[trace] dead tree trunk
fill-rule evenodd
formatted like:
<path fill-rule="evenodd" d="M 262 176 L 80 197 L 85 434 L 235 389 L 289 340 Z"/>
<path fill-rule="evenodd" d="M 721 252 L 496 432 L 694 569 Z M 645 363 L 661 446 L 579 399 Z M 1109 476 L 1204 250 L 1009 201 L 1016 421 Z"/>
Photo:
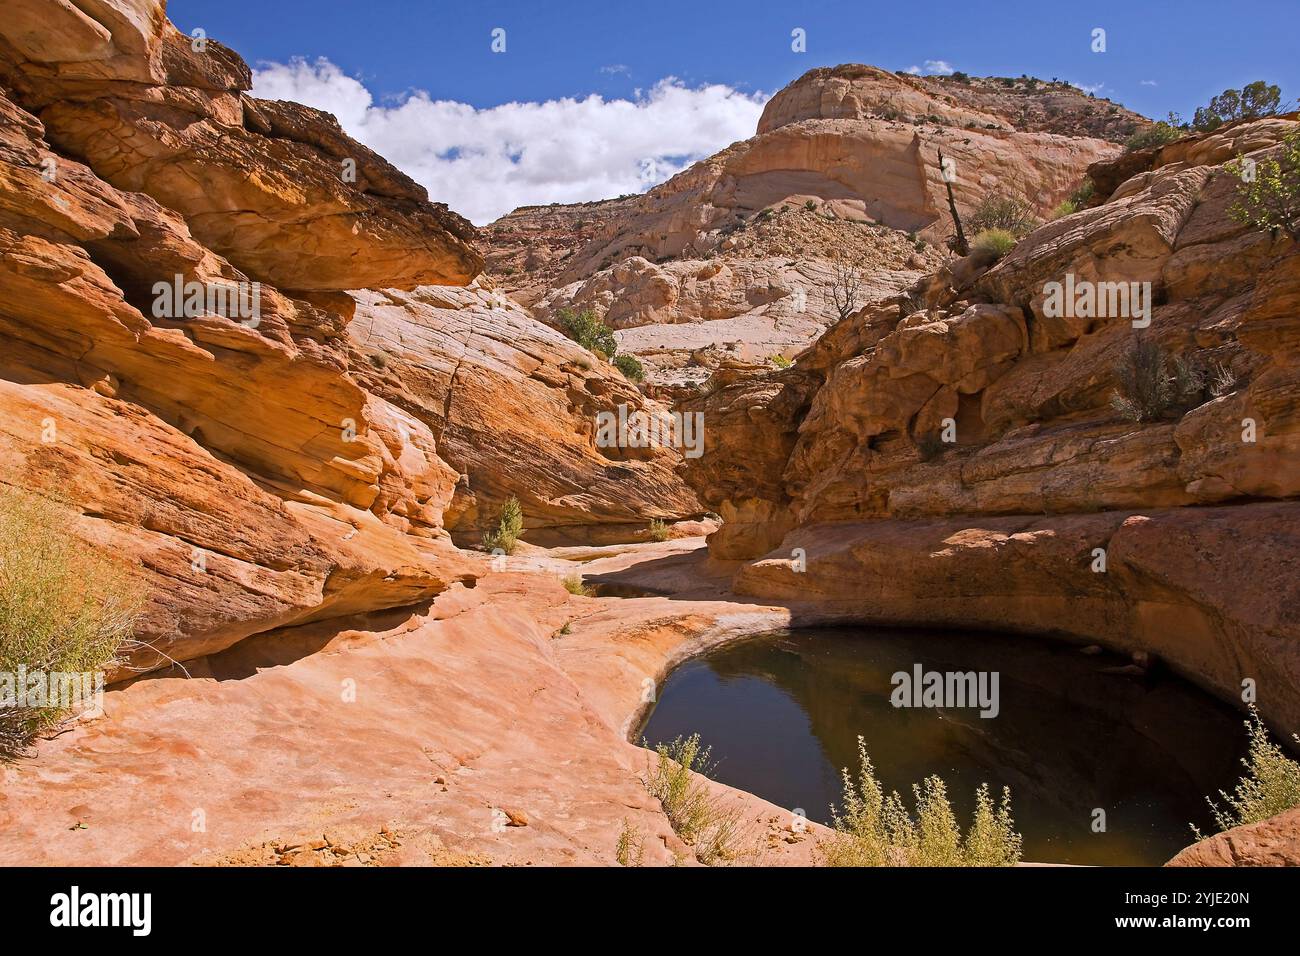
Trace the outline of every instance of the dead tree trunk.
<path fill-rule="evenodd" d="M 965 256 L 969 254 L 969 248 L 955 202 L 949 171 L 945 168 L 943 152 L 939 150 L 938 155 L 940 171 L 946 188 L 948 202 L 955 227 L 955 244 L 954 251 L 960 256 Z"/>

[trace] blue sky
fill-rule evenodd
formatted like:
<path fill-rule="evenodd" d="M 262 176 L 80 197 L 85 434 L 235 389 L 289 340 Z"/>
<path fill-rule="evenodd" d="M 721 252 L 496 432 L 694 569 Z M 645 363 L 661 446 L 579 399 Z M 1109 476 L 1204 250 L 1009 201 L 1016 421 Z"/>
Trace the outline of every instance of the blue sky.
<path fill-rule="evenodd" d="M 1070 80 L 1153 118 L 1175 109 L 1186 117 L 1218 91 L 1262 78 L 1282 86 L 1284 98 L 1300 95 L 1300 1 L 1260 0 L 1239 4 L 1205 0 L 1063 3 L 1058 0 L 780 2 L 753 0 L 628 2 L 572 0 L 422 2 L 418 0 L 170 0 L 168 15 L 186 33 L 197 27 L 232 47 L 255 67 L 304 59 L 318 72 L 310 78 L 269 75 L 257 92 L 299 98 L 336 113 L 345 127 L 406 169 L 413 144 L 393 141 L 392 123 L 380 124 L 379 110 L 395 107 L 415 91 L 477 111 L 452 123 L 446 112 L 424 115 L 418 122 L 456 131 L 445 135 L 417 179 L 445 191 L 456 184 L 431 172 L 435 161 L 455 164 L 464 150 L 498 152 L 516 163 L 514 189 L 499 189 L 500 202 L 570 200 L 608 189 L 634 190 L 672 173 L 685 162 L 753 133 L 745 96 L 757 103 L 812 67 L 859 61 L 897 70 L 939 61 L 972 74 L 1029 75 Z M 611 167 L 567 185 L 517 164 L 520 155 L 542 156 L 539 124 L 512 127 L 496 106 L 596 96 L 583 109 L 546 113 L 549 124 L 593 123 L 584 135 L 599 153 L 615 127 L 614 112 L 595 119 L 596 106 L 622 101 L 643 104 L 665 77 L 690 91 L 709 86 L 737 94 L 699 106 L 687 98 L 622 117 L 623 126 L 667 121 L 681 109 L 700 110 L 698 136 L 682 136 L 673 153 L 630 162 L 637 144 L 615 144 Z M 340 77 L 361 85 L 369 95 L 368 114 L 335 103 L 356 93 Z M 472 200 L 479 221 L 498 211 L 485 195 Z M 791 52 L 791 29 L 807 31 L 807 53 Z M 506 29 L 506 53 L 491 52 L 491 30 Z M 1092 30 L 1106 29 L 1106 52 L 1091 52 Z M 484 145 L 485 123 L 510 145 Z M 326 78 L 318 71 L 323 60 L 338 71 Z M 718 131 L 713 143 L 702 129 L 711 123 Z"/>

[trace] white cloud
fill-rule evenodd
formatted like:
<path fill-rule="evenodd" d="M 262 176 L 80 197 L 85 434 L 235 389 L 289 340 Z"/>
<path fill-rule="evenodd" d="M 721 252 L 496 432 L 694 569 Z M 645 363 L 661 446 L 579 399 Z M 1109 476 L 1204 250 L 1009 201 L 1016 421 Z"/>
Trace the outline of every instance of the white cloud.
<path fill-rule="evenodd" d="M 1151 80 L 1141 80 L 1139 85 L 1146 86 L 1155 87 L 1158 85 L 1157 81 Z"/>
<path fill-rule="evenodd" d="M 1076 84 L 1077 88 L 1086 93 L 1098 93 L 1102 91 L 1105 85 L 1103 81 L 1092 85 L 1086 84 Z"/>
<path fill-rule="evenodd" d="M 947 61 L 943 60 L 928 59 L 924 61 L 924 70 L 920 66 L 914 65 L 910 66 L 905 72 L 914 75 L 932 75 L 936 74 L 943 75 L 950 75 L 954 72 L 954 68 Z"/>
<path fill-rule="evenodd" d="M 645 94 L 638 90 L 632 99 L 605 99 L 596 95 L 539 102 L 514 102 L 483 109 L 455 101 L 437 100 L 418 90 L 390 106 L 379 106 L 363 84 L 323 58 L 310 63 L 297 59 L 288 63 L 266 63 L 254 72 L 254 96 L 292 100 L 333 113 L 346 131 L 425 186 L 433 198 L 481 225 L 521 205 L 592 200 L 641 191 L 736 140 L 753 136 L 766 94 L 748 95 L 718 84 L 691 89 L 672 77 L 661 80 Z"/>

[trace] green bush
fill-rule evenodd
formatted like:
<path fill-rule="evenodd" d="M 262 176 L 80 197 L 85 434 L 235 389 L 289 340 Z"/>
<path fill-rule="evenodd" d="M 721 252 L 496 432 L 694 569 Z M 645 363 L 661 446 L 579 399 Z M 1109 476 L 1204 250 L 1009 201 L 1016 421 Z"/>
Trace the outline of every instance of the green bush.
<path fill-rule="evenodd" d="M 612 361 L 614 365 L 630 382 L 641 382 L 644 378 L 644 369 L 641 363 L 634 356 L 625 353 L 614 356 Z"/>
<path fill-rule="evenodd" d="M 1239 177 L 1237 201 L 1229 208 L 1230 215 L 1239 222 L 1272 232 L 1285 231 L 1294 239 L 1300 240 L 1300 130 L 1293 130 L 1284 136 L 1277 156 L 1255 162 L 1252 180 L 1245 177 L 1246 163 L 1244 159 L 1234 160 L 1227 168 Z"/>
<path fill-rule="evenodd" d="M 976 790 L 976 810 L 964 839 L 948 799 L 944 782 L 937 776 L 929 776 L 921 786 L 912 785 L 916 816 L 909 813 L 897 791 L 886 796 L 876 776 L 862 737 L 858 738 L 859 769 L 856 782 L 847 769 L 842 770 L 843 810 L 832 809 L 834 837 L 819 847 L 828 866 L 1014 866 L 1020 859 L 1022 841 L 1011 815 L 1009 790 L 1005 788 L 1000 802 L 996 807 L 985 784 Z"/>
<path fill-rule="evenodd" d="M 670 536 L 671 530 L 668 524 L 664 521 L 660 519 L 654 519 L 649 523 L 648 530 L 649 536 L 653 541 L 660 542 L 667 540 Z"/>
<path fill-rule="evenodd" d="M 1300 764 L 1287 756 L 1280 746 L 1272 742 L 1256 709 L 1252 704 L 1249 718 L 1245 723 L 1250 742 L 1247 756 L 1242 761 L 1247 773 L 1238 781 L 1232 795 L 1220 791 L 1219 795 L 1224 804 L 1222 808 L 1213 798 L 1207 798 L 1217 826 L 1222 830 L 1261 821 L 1300 805 Z M 1192 826 L 1198 840 L 1204 837 Z M 1300 737 L 1292 736 L 1300 746 Z"/>
<path fill-rule="evenodd" d="M 769 357 L 769 361 L 778 368 L 784 369 L 793 366 L 793 361 L 778 353 Z"/>
<path fill-rule="evenodd" d="M 558 310 L 556 316 L 566 334 L 588 350 L 601 353 L 607 358 L 614 356 L 617 350 L 617 345 L 613 330 L 607 326 L 594 310 L 586 309 L 579 312 L 567 308 Z"/>
<path fill-rule="evenodd" d="M 1130 152 L 1146 148 L 1163 146 L 1176 140 L 1182 136 L 1182 132 L 1177 126 L 1165 121 L 1157 121 L 1153 125 L 1137 131 L 1128 137 L 1125 142 L 1125 150 Z"/>
<path fill-rule="evenodd" d="M 513 553 L 519 537 L 523 531 L 523 516 L 520 503 L 515 496 L 510 496 L 503 504 L 496 528 L 484 532 L 482 539 L 483 550 L 491 552 L 499 550 L 508 555 Z"/>
<path fill-rule="evenodd" d="M 1015 245 L 1018 239 L 1013 233 L 1004 229 L 987 229 L 977 233 L 971 243 L 971 252 L 979 254 L 994 261 L 1001 260 Z"/>
<path fill-rule="evenodd" d="M 112 669 L 129 646 L 145 597 L 125 566 L 81 541 L 72 533 L 68 510 L 20 490 L 0 491 L 0 673 L 13 675 L 21 664 L 29 673 L 96 674 Z M 0 759 L 11 759 L 25 753 L 37 736 L 58 726 L 68 715 L 58 706 L 30 707 L 0 706 Z"/>
<path fill-rule="evenodd" d="M 1058 219 L 1072 214 L 1078 211 L 1078 205 L 1071 199 L 1064 200 L 1055 207 L 1051 215 L 1051 219 Z"/>
<path fill-rule="evenodd" d="M 1076 208 L 1083 208 L 1087 206 L 1095 193 L 1095 183 L 1089 178 L 1085 178 L 1069 197 L 1069 201 L 1075 204 Z"/>

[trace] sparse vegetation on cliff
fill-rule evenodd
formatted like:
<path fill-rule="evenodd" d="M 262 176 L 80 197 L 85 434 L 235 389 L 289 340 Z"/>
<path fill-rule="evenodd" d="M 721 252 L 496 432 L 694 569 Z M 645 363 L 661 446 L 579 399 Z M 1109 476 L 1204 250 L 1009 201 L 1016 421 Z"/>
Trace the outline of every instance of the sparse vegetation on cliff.
<path fill-rule="evenodd" d="M 58 700 L 44 699 L 45 706 L 19 706 L 19 666 L 29 674 L 54 675 L 101 674 L 114 665 L 131 639 L 144 597 L 124 566 L 79 540 L 71 531 L 68 514 L 56 504 L 17 490 L 0 491 L 0 699 L 0 761 L 21 755 L 38 735 L 55 727 L 68 715 Z"/>
<path fill-rule="evenodd" d="M 1123 417 L 1134 422 L 1156 421 L 1173 409 L 1194 403 L 1206 393 L 1206 374 L 1192 361 L 1182 356 L 1171 356 L 1155 342 L 1146 338 L 1137 338 L 1127 349 L 1113 371 L 1118 385 L 1111 402 L 1114 410 Z"/>
<path fill-rule="evenodd" d="M 1032 204 L 1019 196 L 996 191 L 985 196 L 969 217 L 967 225 L 977 234 L 993 230 L 1009 232 L 1014 238 L 1018 238 L 1033 230 L 1038 224 Z"/>
<path fill-rule="evenodd" d="M 579 344 L 590 351 L 601 354 L 607 358 L 611 358 L 618 352 L 614 333 L 592 309 L 577 311 L 570 309 L 560 309 L 556 316 L 566 334 Z"/>
<path fill-rule="evenodd" d="M 929 776 L 922 785 L 913 785 L 916 816 L 910 814 L 896 790 L 886 796 L 875 774 L 863 737 L 858 738 L 859 769 L 856 781 L 847 769 L 842 770 L 844 807 L 832 813 L 835 836 L 820 846 L 826 864 L 833 866 L 1013 866 L 1020 860 L 1022 842 L 1011 815 L 1009 788 L 1005 789 L 996 807 L 985 784 L 976 791 L 976 810 L 964 838 L 948 799 L 944 782 L 937 776 Z"/>
<path fill-rule="evenodd" d="M 1257 710 L 1252 706 L 1245 725 L 1250 741 L 1248 755 L 1241 760 L 1247 772 L 1238 782 L 1232 794 L 1218 792 L 1222 805 L 1213 798 L 1207 798 L 1217 826 L 1222 830 L 1258 822 L 1300 805 L 1300 763 L 1288 757 L 1282 748 L 1272 741 Z M 1193 826 L 1197 840 L 1204 836 Z M 1293 739 L 1300 745 L 1300 736 L 1293 735 Z"/>
<path fill-rule="evenodd" d="M 594 595 L 594 590 L 585 584 L 581 575 L 576 573 L 568 575 L 563 579 L 562 583 L 568 593 L 580 596 L 589 597 Z"/>
<path fill-rule="evenodd" d="M 1237 202 L 1229 209 L 1229 214 L 1239 222 L 1275 233 L 1282 231 L 1300 241 L 1300 130 L 1294 130 L 1284 135 L 1277 156 L 1254 162 L 1252 171 L 1247 175 L 1248 167 L 1244 159 L 1235 160 L 1227 166 L 1228 171 L 1239 177 Z"/>
<path fill-rule="evenodd" d="M 1126 151 L 1130 152 L 1146 148 L 1163 146 L 1180 138 L 1183 134 L 1180 123 L 1174 114 L 1170 114 L 1167 121 L 1157 121 L 1150 126 L 1135 132 L 1126 139 L 1124 144 Z"/>

